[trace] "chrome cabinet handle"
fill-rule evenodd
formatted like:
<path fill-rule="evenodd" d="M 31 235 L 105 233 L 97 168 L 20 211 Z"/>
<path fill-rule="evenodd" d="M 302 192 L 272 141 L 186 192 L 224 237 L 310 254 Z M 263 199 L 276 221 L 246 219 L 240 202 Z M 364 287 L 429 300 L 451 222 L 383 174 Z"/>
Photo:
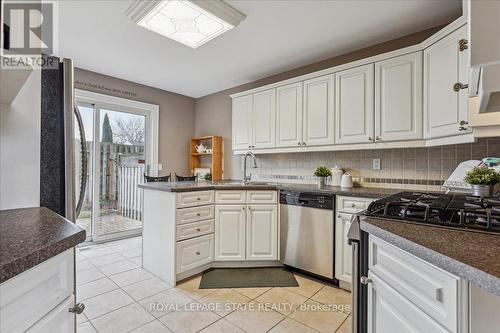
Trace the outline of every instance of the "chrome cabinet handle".
<path fill-rule="evenodd" d="M 305 146 L 306 144 L 306 142 L 302 142 L 302 145 Z"/>
<path fill-rule="evenodd" d="M 459 131 L 464 131 L 468 130 L 468 128 L 461 126 L 459 127 Z"/>
<path fill-rule="evenodd" d="M 199 197 L 197 197 L 197 200 L 200 201 L 202 199 Z"/>
<path fill-rule="evenodd" d="M 200 255 L 200 252 L 198 251 L 196 251 L 196 255 Z"/>
<path fill-rule="evenodd" d="M 369 136 L 368 141 L 373 141 L 372 137 L 370 137 Z"/>
<path fill-rule="evenodd" d="M 199 232 L 202 230 L 199 228 L 197 228 L 196 231 Z"/>
<path fill-rule="evenodd" d="M 360 279 L 361 284 L 367 285 L 368 284 L 372 282 L 372 279 L 369 278 L 364 276 L 361 276 Z"/>
<path fill-rule="evenodd" d="M 83 313 L 84 309 L 85 309 L 85 305 L 82 303 L 76 303 L 74 307 L 69 308 L 69 312 L 77 314 L 79 314 Z"/>
<path fill-rule="evenodd" d="M 463 89 L 467 89 L 468 88 L 468 84 L 465 84 L 458 82 L 453 85 L 453 91 L 458 92 Z"/>
<path fill-rule="evenodd" d="M 301 146 L 301 142 L 296 143 L 300 146 Z"/>
<path fill-rule="evenodd" d="M 378 136 L 376 136 L 375 139 L 375 141 L 380 141 L 380 137 Z"/>
<path fill-rule="evenodd" d="M 464 126 L 464 125 L 468 125 L 468 122 L 463 120 L 461 120 L 459 124 L 459 125 Z"/>

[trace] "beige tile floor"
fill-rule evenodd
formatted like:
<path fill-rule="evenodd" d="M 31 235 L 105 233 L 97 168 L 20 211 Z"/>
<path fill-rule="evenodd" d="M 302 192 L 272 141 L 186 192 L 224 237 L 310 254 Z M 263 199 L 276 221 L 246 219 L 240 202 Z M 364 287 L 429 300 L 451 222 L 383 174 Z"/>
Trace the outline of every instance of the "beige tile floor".
<path fill-rule="evenodd" d="M 345 333 L 350 331 L 350 294 L 342 290 L 296 274 L 299 287 L 273 288 L 199 289 L 200 275 L 173 287 L 169 285 L 141 267 L 141 238 L 137 237 L 78 249 L 77 254 L 77 300 L 87 305 L 84 313 L 78 316 L 77 333 L 123 333 L 127 332 L 142 333 L 183 333 L 196 332 L 211 333 L 238 332 L 307 333 L 322 332 Z"/>

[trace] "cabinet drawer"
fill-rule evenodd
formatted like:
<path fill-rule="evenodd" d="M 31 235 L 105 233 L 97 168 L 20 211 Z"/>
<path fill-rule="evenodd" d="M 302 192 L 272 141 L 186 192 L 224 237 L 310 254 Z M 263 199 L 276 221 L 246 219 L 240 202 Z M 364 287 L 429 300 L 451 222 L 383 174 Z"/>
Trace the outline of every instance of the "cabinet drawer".
<path fill-rule="evenodd" d="M 0 289 L 0 332 L 23 332 L 46 315 L 59 304 L 73 294 L 74 288 L 74 258 L 73 249 L 70 249 L 1 284 Z"/>
<path fill-rule="evenodd" d="M 74 332 L 76 316 L 74 313 L 69 312 L 69 310 L 74 304 L 74 296 L 71 296 L 66 300 L 50 312 L 38 322 L 29 329 L 26 333 L 65 333 Z"/>
<path fill-rule="evenodd" d="M 177 208 L 189 207 L 202 205 L 213 204 L 214 200 L 214 190 L 206 191 L 183 192 L 177 194 Z"/>
<path fill-rule="evenodd" d="M 342 196 L 338 196 L 337 201 L 337 211 L 341 212 L 350 213 L 357 213 L 368 208 L 368 206 L 373 200 L 374 199 L 366 198 L 346 197 Z"/>
<path fill-rule="evenodd" d="M 458 322 L 457 314 L 459 307 L 459 301 L 458 297 L 460 286 L 460 279 L 394 246 L 384 241 L 370 235 L 369 240 L 369 271 L 377 275 L 388 284 L 390 285 L 424 312 L 449 330 L 453 332 L 457 331 Z"/>
<path fill-rule="evenodd" d="M 255 190 L 250 190 L 252 191 L 247 191 L 247 199 L 246 199 L 248 204 L 276 204 L 277 202 L 277 191 Z"/>
<path fill-rule="evenodd" d="M 214 237 L 213 233 L 208 235 L 183 241 L 177 243 L 177 273 L 181 273 L 213 261 L 214 255 Z"/>
<path fill-rule="evenodd" d="M 176 227 L 176 240 L 178 241 L 187 239 L 204 235 L 214 232 L 214 219 L 209 220 L 191 223 L 181 224 Z"/>
<path fill-rule="evenodd" d="M 222 190 L 220 191 L 216 191 L 215 196 L 215 200 L 216 204 L 244 204 L 246 200 L 246 191 L 238 190 Z"/>
<path fill-rule="evenodd" d="M 214 205 L 209 205 L 207 206 L 194 207 L 190 208 L 178 209 L 176 213 L 176 218 L 177 224 L 181 224 L 194 222 L 203 220 L 214 219 Z"/>

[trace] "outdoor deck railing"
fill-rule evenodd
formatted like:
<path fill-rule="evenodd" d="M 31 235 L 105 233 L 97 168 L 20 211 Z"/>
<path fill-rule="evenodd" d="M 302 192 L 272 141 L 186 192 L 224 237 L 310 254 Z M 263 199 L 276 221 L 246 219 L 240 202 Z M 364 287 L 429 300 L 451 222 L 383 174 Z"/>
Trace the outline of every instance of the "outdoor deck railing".
<path fill-rule="evenodd" d="M 118 167 L 118 211 L 122 216 L 133 219 L 138 220 L 142 219 L 143 204 L 142 191 L 138 188 L 138 184 L 142 182 L 143 175 L 145 168 L 143 164 L 138 166 L 122 166 Z"/>

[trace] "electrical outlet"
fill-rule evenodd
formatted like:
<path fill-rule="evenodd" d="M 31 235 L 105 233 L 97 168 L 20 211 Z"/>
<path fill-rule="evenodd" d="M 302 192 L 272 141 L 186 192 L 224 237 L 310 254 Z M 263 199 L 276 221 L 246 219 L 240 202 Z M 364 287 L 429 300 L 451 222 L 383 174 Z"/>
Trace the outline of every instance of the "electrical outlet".
<path fill-rule="evenodd" d="M 373 159 L 373 170 L 380 170 L 381 168 L 381 160 L 379 159 Z"/>

